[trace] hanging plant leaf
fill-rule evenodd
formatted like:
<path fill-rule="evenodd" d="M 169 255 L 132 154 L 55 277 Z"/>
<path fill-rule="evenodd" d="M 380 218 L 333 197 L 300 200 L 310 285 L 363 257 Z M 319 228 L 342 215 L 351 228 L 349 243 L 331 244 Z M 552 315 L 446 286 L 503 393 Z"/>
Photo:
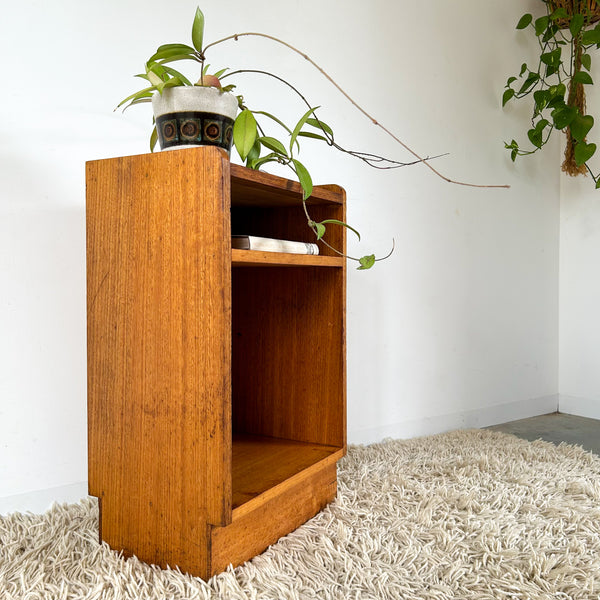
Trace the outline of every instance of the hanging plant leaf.
<path fill-rule="evenodd" d="M 576 37 L 580 32 L 584 24 L 584 15 L 580 13 L 573 14 L 573 16 L 569 25 L 569 29 L 573 37 Z"/>
<path fill-rule="evenodd" d="M 538 148 L 541 148 L 544 143 L 543 140 L 543 132 L 545 128 L 550 123 L 545 119 L 541 119 L 534 128 L 530 129 L 527 133 L 528 137 L 532 144 Z"/>
<path fill-rule="evenodd" d="M 533 94 L 534 98 L 536 114 L 541 113 L 546 107 L 548 103 L 549 93 L 547 90 L 538 90 Z"/>
<path fill-rule="evenodd" d="M 291 153 L 293 150 L 293 146 L 297 138 L 298 134 L 310 116 L 318 107 L 314 107 L 309 109 L 301 118 L 296 125 L 290 139 L 289 148 Z"/>
<path fill-rule="evenodd" d="M 302 187 L 303 191 L 303 200 L 306 200 L 312 193 L 313 186 L 312 179 L 308 171 L 304 165 L 299 161 L 293 158 L 293 163 L 295 172 Z"/>
<path fill-rule="evenodd" d="M 326 219 L 321 222 L 324 223 L 330 223 L 339 225 L 345 227 L 350 230 L 357 236 L 359 240 L 361 239 L 360 234 L 357 230 L 346 223 L 342 221 L 335 219 Z"/>
<path fill-rule="evenodd" d="M 375 256 L 376 255 L 372 254 L 370 255 L 364 256 L 359 259 L 360 267 L 359 265 L 358 270 L 363 270 L 370 269 L 375 263 Z"/>
<path fill-rule="evenodd" d="M 575 140 L 582 143 L 586 136 L 594 124 L 594 118 L 590 115 L 580 115 L 578 112 L 570 124 L 570 128 L 572 136 Z"/>
<path fill-rule="evenodd" d="M 581 57 L 582 66 L 588 70 L 589 72 L 591 69 L 591 55 L 587 54 L 583 54 Z"/>
<path fill-rule="evenodd" d="M 592 143 L 578 142 L 574 149 L 574 155 L 577 166 L 580 166 L 587 162 L 594 154 L 596 150 L 596 144 Z"/>
<path fill-rule="evenodd" d="M 585 46 L 596 44 L 600 44 L 600 27 L 597 26 L 593 29 L 587 30 L 583 32 L 581 39 L 582 44 Z"/>
<path fill-rule="evenodd" d="M 510 88 L 503 93 L 502 102 L 502 106 L 504 107 L 509 100 L 514 97 L 515 93 L 514 89 Z"/>
<path fill-rule="evenodd" d="M 526 13 L 520 19 L 516 27 L 516 29 L 521 30 L 519 29 L 524 29 L 529 25 L 532 23 L 533 18 L 532 14 Z"/>
<path fill-rule="evenodd" d="M 544 16 L 537 19 L 536 20 L 534 24 L 536 36 L 541 36 L 547 28 L 549 23 L 549 18 L 548 16 Z"/>
<path fill-rule="evenodd" d="M 555 128 L 560 130 L 564 129 L 572 123 L 578 113 L 576 108 L 567 106 L 563 106 L 555 109 L 551 114 Z"/>
<path fill-rule="evenodd" d="M 316 235 L 318 240 L 322 239 L 326 231 L 326 230 L 325 226 L 321 223 L 317 223 L 313 222 L 313 226 L 315 229 Z"/>
<path fill-rule="evenodd" d="M 589 73 L 583 71 L 579 71 L 573 76 L 572 80 L 574 83 L 589 84 L 593 84 L 593 81 Z"/>
<path fill-rule="evenodd" d="M 531 89 L 540 79 L 540 75 L 535 72 L 530 72 L 522 86 L 519 91 L 519 95 L 525 93 Z"/>
<path fill-rule="evenodd" d="M 550 20 L 557 21 L 561 19 L 567 19 L 569 16 L 565 8 L 562 7 L 558 8 L 550 15 Z"/>

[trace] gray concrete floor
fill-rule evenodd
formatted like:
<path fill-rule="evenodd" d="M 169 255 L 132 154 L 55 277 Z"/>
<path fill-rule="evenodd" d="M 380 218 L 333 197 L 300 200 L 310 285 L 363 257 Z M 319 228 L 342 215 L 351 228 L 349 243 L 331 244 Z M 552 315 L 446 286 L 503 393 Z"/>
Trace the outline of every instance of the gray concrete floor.
<path fill-rule="evenodd" d="M 549 414 L 515 421 L 490 427 L 487 429 L 513 434 L 519 437 L 532 441 L 540 439 L 557 444 L 561 442 L 581 446 L 586 449 L 600 455 L 600 420 L 593 419 L 559 413 Z"/>

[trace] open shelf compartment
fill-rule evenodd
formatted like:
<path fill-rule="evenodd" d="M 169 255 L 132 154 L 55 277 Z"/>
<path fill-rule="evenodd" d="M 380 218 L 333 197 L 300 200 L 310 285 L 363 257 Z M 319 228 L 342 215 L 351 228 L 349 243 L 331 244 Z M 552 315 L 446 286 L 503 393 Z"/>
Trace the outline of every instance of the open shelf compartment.
<path fill-rule="evenodd" d="M 244 434 L 234 434 L 232 449 L 232 504 L 234 520 L 241 511 L 240 508 L 251 508 L 245 504 L 252 501 L 305 470 L 321 463 L 328 464 L 340 458 L 343 452 L 339 447 L 269 437 Z"/>

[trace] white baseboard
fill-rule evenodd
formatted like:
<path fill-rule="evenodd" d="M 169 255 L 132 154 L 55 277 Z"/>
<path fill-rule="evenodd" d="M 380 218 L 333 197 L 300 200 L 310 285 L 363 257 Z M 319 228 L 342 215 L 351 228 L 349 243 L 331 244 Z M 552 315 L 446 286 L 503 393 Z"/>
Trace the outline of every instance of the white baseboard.
<path fill-rule="evenodd" d="M 600 400 L 559 394 L 559 412 L 578 416 L 596 419 L 600 419 Z"/>
<path fill-rule="evenodd" d="M 478 409 L 397 423 L 370 429 L 348 431 L 348 440 L 349 444 L 367 444 L 379 441 L 385 438 L 406 439 L 434 434 L 459 429 L 480 428 L 540 415 L 557 412 L 559 404 L 559 394 L 554 394 L 525 401 L 521 401 Z"/>
<path fill-rule="evenodd" d="M 73 484 L 5 497 L 0 498 L 0 515 L 5 515 L 14 512 L 22 512 L 43 513 L 50 508 L 53 503 L 74 503 L 87 496 L 88 487 L 86 482 L 79 482 Z"/>

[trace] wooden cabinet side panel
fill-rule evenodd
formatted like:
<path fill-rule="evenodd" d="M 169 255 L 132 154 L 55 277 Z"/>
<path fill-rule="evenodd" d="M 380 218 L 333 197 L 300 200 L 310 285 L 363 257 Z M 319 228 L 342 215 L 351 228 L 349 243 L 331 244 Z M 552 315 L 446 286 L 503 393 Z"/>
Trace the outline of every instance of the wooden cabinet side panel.
<path fill-rule="evenodd" d="M 88 367 L 89 491 L 102 499 L 102 534 L 106 542 L 151 563 L 178 565 L 202 574 L 207 568 L 207 524 L 225 524 L 231 521 L 230 267 L 228 163 L 214 147 L 97 161 L 87 165 Z"/>

